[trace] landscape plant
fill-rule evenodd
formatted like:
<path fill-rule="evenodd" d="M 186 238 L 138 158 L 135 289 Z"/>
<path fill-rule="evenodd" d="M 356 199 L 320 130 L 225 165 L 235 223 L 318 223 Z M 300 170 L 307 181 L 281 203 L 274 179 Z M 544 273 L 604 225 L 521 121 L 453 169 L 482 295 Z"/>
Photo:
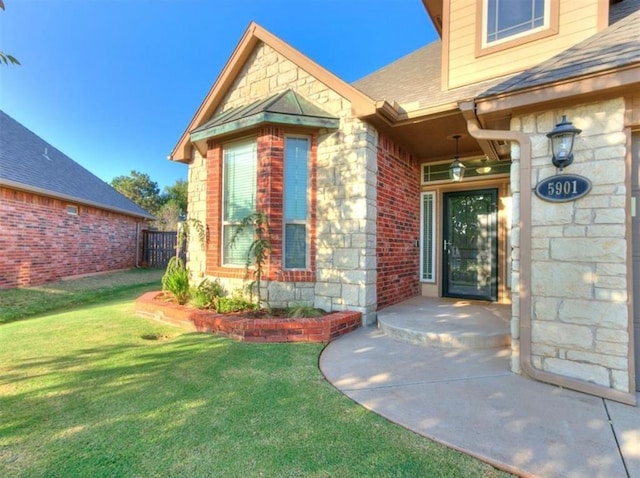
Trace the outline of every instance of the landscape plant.
<path fill-rule="evenodd" d="M 245 217 L 237 227 L 230 241 L 230 247 L 234 247 L 238 238 L 243 231 L 247 228 L 251 228 L 254 234 L 254 238 L 247 251 L 245 269 L 248 275 L 250 269 L 252 269 L 254 280 L 249 283 L 249 290 L 253 293 L 255 290 L 258 308 L 263 302 L 261 294 L 261 282 L 268 257 L 272 249 L 271 233 L 266 213 L 259 211 Z M 267 308 L 269 308 L 268 302 L 264 301 Z"/>
<path fill-rule="evenodd" d="M 326 314 L 324 310 L 308 305 L 294 305 L 287 308 L 286 312 L 286 316 L 290 318 L 309 318 L 320 317 Z"/>
<path fill-rule="evenodd" d="M 173 256 L 169 261 L 164 275 L 162 277 L 162 290 L 171 293 L 178 304 L 183 305 L 187 303 L 190 296 L 189 273 L 182 259 L 178 256 Z"/>
<path fill-rule="evenodd" d="M 218 298 L 218 304 L 217 311 L 221 313 L 228 313 L 239 312 L 249 310 L 255 310 L 258 306 L 246 298 L 242 289 L 235 289 L 231 295 Z"/>
<path fill-rule="evenodd" d="M 198 309 L 204 309 L 217 310 L 219 301 L 224 296 L 224 289 L 217 278 L 213 280 L 205 279 L 196 287 L 192 287 L 190 293 L 191 304 Z"/>

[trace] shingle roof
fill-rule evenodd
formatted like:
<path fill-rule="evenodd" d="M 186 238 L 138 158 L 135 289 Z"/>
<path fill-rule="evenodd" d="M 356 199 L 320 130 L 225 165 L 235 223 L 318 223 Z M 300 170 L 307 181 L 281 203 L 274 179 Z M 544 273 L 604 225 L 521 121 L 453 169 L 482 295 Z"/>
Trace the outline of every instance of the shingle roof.
<path fill-rule="evenodd" d="M 483 92 L 479 97 L 485 97 L 507 92 L 530 88 L 556 82 L 598 73 L 640 63 L 640 0 L 626 0 L 610 6 L 610 26 L 589 38 L 549 59 Z"/>
<path fill-rule="evenodd" d="M 380 101 L 396 102 L 406 109 L 414 110 L 453 103 L 460 100 L 472 98 L 492 85 L 496 84 L 498 80 L 492 80 L 445 91 L 441 87 L 442 78 L 441 71 L 441 57 L 442 45 L 441 41 L 437 40 L 407 55 L 359 80 L 355 81 L 352 85 L 375 100 Z"/>
<path fill-rule="evenodd" d="M 150 214 L 31 131 L 0 110 L 0 185 L 16 187 L 70 201 L 93 206 L 137 217 L 154 218 Z"/>

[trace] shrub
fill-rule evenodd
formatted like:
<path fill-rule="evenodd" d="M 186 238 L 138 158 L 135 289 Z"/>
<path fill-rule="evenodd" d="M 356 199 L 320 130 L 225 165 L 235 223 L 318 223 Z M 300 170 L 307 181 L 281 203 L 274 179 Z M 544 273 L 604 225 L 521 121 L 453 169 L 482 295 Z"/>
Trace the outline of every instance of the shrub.
<path fill-rule="evenodd" d="M 306 305 L 298 305 L 287 308 L 286 316 L 290 318 L 309 318 L 320 317 L 326 314 L 324 310 L 316 308 Z"/>
<path fill-rule="evenodd" d="M 245 298 L 241 290 L 236 289 L 231 296 L 225 297 L 219 297 L 217 310 L 221 313 L 240 312 L 238 311 L 255 310 L 258 308 L 257 304 L 250 301 Z"/>
<path fill-rule="evenodd" d="M 170 292 L 175 298 L 178 304 L 182 305 L 186 304 L 189 299 L 190 294 L 189 281 L 189 274 L 183 262 L 178 256 L 174 256 L 169 261 L 165 273 L 162 278 L 162 290 Z"/>
<path fill-rule="evenodd" d="M 218 279 L 211 281 L 205 279 L 196 287 L 191 289 L 191 302 L 196 308 L 203 309 L 211 309 L 215 310 L 218 309 L 218 305 L 219 299 L 224 295 L 224 289 Z"/>
<path fill-rule="evenodd" d="M 260 306 L 262 301 L 261 292 L 261 283 L 268 256 L 272 250 L 271 231 L 269 227 L 267 215 L 263 211 L 258 211 L 244 218 L 237 227 L 230 241 L 231 248 L 235 246 L 236 242 L 245 228 L 249 228 L 253 230 L 254 234 L 254 239 L 247 252 L 245 267 L 246 272 L 249 273 L 249 268 L 253 265 L 253 273 L 255 280 L 250 283 L 248 287 L 251 292 L 255 291 L 257 298 L 257 305 Z M 267 308 L 270 308 L 267 302 Z"/>

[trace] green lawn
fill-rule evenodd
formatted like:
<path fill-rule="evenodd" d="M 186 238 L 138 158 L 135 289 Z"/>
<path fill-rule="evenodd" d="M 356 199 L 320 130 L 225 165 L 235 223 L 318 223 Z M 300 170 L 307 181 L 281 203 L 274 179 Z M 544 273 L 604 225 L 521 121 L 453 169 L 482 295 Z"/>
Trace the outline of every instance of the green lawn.
<path fill-rule="evenodd" d="M 83 304 L 102 299 L 110 294 L 129 289 L 135 286 L 155 284 L 159 290 L 159 282 L 164 271 L 156 269 L 132 269 L 124 271 L 88 276 L 81 279 L 54 282 L 36 287 L 5 289 L 0 290 L 0 324 L 36 315 L 45 312 L 79 304 Z"/>
<path fill-rule="evenodd" d="M 184 477 L 213 476 L 236 477 L 281 477 L 294 476 L 327 477 L 441 477 L 506 476 L 483 463 L 422 438 L 362 408 L 335 390 L 322 376 L 317 365 L 321 344 L 246 344 L 211 335 L 191 333 L 132 315 L 132 300 L 143 292 L 159 288 L 154 284 L 109 292 L 106 299 L 67 310 L 0 325 L 0 477 Z"/>

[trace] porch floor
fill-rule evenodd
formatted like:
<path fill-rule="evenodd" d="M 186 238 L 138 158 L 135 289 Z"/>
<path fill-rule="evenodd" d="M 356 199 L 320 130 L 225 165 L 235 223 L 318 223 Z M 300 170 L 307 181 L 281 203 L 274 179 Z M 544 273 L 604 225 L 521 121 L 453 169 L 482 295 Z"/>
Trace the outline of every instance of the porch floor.
<path fill-rule="evenodd" d="M 418 296 L 378 311 L 378 327 L 389 337 L 420 345 L 467 349 L 482 349 L 510 346 L 510 331 L 511 305 L 499 304 L 482 301 L 428 297 Z"/>

